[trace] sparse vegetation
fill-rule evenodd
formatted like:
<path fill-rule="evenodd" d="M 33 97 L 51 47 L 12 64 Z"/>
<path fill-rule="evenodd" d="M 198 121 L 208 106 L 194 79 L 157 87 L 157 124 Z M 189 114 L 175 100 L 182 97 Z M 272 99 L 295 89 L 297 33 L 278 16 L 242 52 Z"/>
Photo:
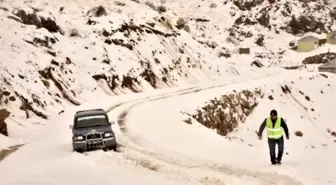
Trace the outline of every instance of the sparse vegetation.
<path fill-rule="evenodd" d="M 332 129 L 327 129 L 327 131 L 331 136 L 336 137 L 336 132 L 331 130 Z"/>
<path fill-rule="evenodd" d="M 215 3 L 211 3 L 210 6 L 210 8 L 217 8 L 217 4 Z"/>
<path fill-rule="evenodd" d="M 79 31 L 76 29 L 71 29 L 69 35 L 71 37 L 80 37 Z"/>
<path fill-rule="evenodd" d="M 237 127 L 239 123 L 244 122 L 247 116 L 252 113 L 254 109 L 258 104 L 258 100 L 263 94 L 261 89 L 256 89 L 252 91 L 244 90 L 238 93 L 231 93 L 227 95 L 222 95 L 219 99 L 217 98 L 210 100 L 210 102 L 195 111 L 197 112 L 193 114 L 183 113 L 190 116 L 200 123 L 209 128 L 215 130 L 219 135 L 226 136 L 230 132 L 231 132 Z"/>
<path fill-rule="evenodd" d="M 163 13 L 167 11 L 166 7 L 162 5 L 158 5 L 160 6 L 157 6 L 156 10 L 161 13 Z"/>
<path fill-rule="evenodd" d="M 126 3 L 119 1 L 114 1 L 114 4 L 118 6 L 125 6 L 126 4 Z"/>
<path fill-rule="evenodd" d="M 145 5 L 146 5 L 154 10 L 156 10 L 156 7 L 153 2 L 147 1 L 146 0 Z"/>
<path fill-rule="evenodd" d="M 105 8 L 101 5 L 100 6 L 92 8 L 93 9 L 89 10 L 87 14 L 91 14 L 96 17 L 99 17 L 107 15 L 107 12 Z"/>
<path fill-rule="evenodd" d="M 5 120 L 10 116 L 10 112 L 5 109 L 0 109 L 0 134 L 2 134 L 6 136 L 8 136 L 7 124 L 6 124 Z"/>

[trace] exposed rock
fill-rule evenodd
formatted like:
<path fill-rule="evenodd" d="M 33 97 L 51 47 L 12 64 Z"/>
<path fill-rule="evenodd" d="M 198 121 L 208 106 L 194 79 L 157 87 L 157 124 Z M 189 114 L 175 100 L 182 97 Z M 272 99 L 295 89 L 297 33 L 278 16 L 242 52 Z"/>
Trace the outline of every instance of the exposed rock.
<path fill-rule="evenodd" d="M 228 49 L 224 48 L 223 49 L 222 47 L 223 51 L 220 51 L 217 56 L 220 57 L 230 58 L 231 56 L 230 51 Z"/>
<path fill-rule="evenodd" d="M 35 11 L 27 12 L 24 10 L 20 9 L 13 12 L 13 13 L 21 19 L 23 24 L 34 25 L 38 26 L 36 27 L 38 28 L 42 28 L 42 27 L 46 29 L 50 32 L 59 32 L 63 34 L 63 33 L 58 25 L 57 26 L 56 20 L 51 14 L 50 12 L 48 17 L 46 17 L 44 16 L 38 12 Z"/>
<path fill-rule="evenodd" d="M 239 123 L 243 123 L 248 115 L 252 113 L 253 109 L 257 106 L 257 99 L 263 95 L 260 89 L 255 89 L 254 91 L 244 90 L 238 93 L 232 93 L 227 95 L 223 95 L 220 99 L 215 98 L 201 108 L 196 110 L 196 113 L 192 114 L 192 117 L 200 123 L 209 128 L 213 130 L 216 130 L 218 134 L 224 136 L 233 131 L 237 127 Z"/>
<path fill-rule="evenodd" d="M 312 56 L 306 58 L 301 62 L 304 64 L 322 64 L 328 62 L 333 59 L 336 58 L 336 53 L 334 52 L 326 52 L 328 53 L 323 53 Z"/>
<path fill-rule="evenodd" d="M 245 15 L 242 15 L 240 16 L 235 20 L 234 24 L 237 25 L 254 25 L 258 24 L 258 22 L 254 20 L 250 20 L 252 19 L 250 18 Z"/>
<path fill-rule="evenodd" d="M 250 11 L 252 8 L 257 6 L 263 3 L 265 1 L 263 0 L 235 0 L 233 1 L 234 5 L 235 5 L 241 10 L 243 11 L 248 10 Z"/>
<path fill-rule="evenodd" d="M 288 23 L 288 27 L 285 27 L 281 28 L 286 30 L 286 31 L 295 35 L 302 33 L 322 31 L 326 31 L 326 30 L 323 23 L 317 20 L 312 16 L 307 16 L 301 15 L 301 16 L 297 18 L 293 15 L 290 22 Z"/>
<path fill-rule="evenodd" d="M 39 70 L 39 74 L 41 75 L 42 79 L 47 80 L 45 81 L 51 80 L 62 94 L 64 99 L 68 100 L 68 101 L 74 105 L 79 106 L 80 104 L 79 102 L 69 95 L 69 91 L 68 93 L 66 89 L 62 84 L 61 81 L 57 80 L 53 74 L 53 72 L 51 72 L 55 70 L 55 68 L 53 67 L 48 67 L 43 70 Z"/>
<path fill-rule="evenodd" d="M 161 5 L 156 7 L 156 11 L 160 12 L 158 13 L 163 13 L 167 11 L 167 8 L 165 6 Z"/>
<path fill-rule="evenodd" d="M 257 20 L 259 23 L 261 25 L 265 27 L 268 27 L 270 22 L 270 18 L 269 13 L 270 7 L 266 7 L 262 9 L 261 9 L 259 13 L 260 14 L 257 18 Z"/>
<path fill-rule="evenodd" d="M 22 110 L 26 112 L 26 117 L 29 118 L 30 118 L 28 110 L 32 112 L 39 117 L 44 119 L 48 119 L 48 116 L 45 114 L 39 111 L 33 107 L 33 102 L 29 102 L 29 100 L 23 96 L 17 93 L 15 93 L 20 99 L 22 104 L 20 108 Z"/>
<path fill-rule="evenodd" d="M 187 22 L 182 18 L 179 18 L 176 23 L 176 28 L 181 29 L 182 29 L 186 26 Z"/>
<path fill-rule="evenodd" d="M 0 109 L 0 134 L 2 134 L 6 136 L 8 136 L 7 124 L 6 124 L 5 120 L 10 116 L 10 112 L 5 109 Z"/>
<path fill-rule="evenodd" d="M 95 7 L 91 9 L 87 12 L 87 15 L 92 15 L 96 17 L 100 17 L 104 15 L 107 15 L 106 9 L 102 6 L 101 5 L 97 7 Z"/>
<path fill-rule="evenodd" d="M 260 34 L 259 34 L 257 39 L 256 39 L 255 43 L 260 46 L 264 46 L 264 35 Z"/>
<path fill-rule="evenodd" d="M 263 67 L 264 65 L 258 60 L 254 60 L 251 64 L 251 66 L 255 66 L 259 68 Z"/>
<path fill-rule="evenodd" d="M 133 92 L 137 93 L 135 92 L 140 92 L 140 90 L 136 89 L 135 84 L 136 83 L 140 84 L 138 80 L 137 79 L 137 78 L 132 77 L 128 75 L 123 75 L 123 77 L 121 85 L 122 88 L 129 88 Z"/>
<path fill-rule="evenodd" d="M 310 97 L 306 95 L 305 98 L 307 101 L 310 101 Z"/>
<path fill-rule="evenodd" d="M 303 133 L 300 131 L 295 131 L 294 135 L 295 133 L 295 136 L 302 137 L 303 137 Z"/>
<path fill-rule="evenodd" d="M 156 84 L 157 82 L 157 77 L 153 71 L 151 66 L 148 62 L 146 66 L 146 67 L 142 73 L 139 75 L 142 77 L 149 83 L 152 87 L 157 88 Z"/>
<path fill-rule="evenodd" d="M 108 77 L 104 74 L 97 74 L 92 76 L 96 81 L 100 81 L 101 80 L 105 81 L 112 92 L 113 92 L 118 85 L 119 77 L 118 75 L 114 74 L 110 77 Z"/>
<path fill-rule="evenodd" d="M 196 19 L 192 19 L 190 20 L 195 20 L 197 22 L 210 22 L 210 20 L 209 19 L 199 18 L 194 18 Z"/>
<path fill-rule="evenodd" d="M 336 137 L 336 132 L 331 130 L 332 129 L 327 129 L 327 131 L 331 136 Z"/>

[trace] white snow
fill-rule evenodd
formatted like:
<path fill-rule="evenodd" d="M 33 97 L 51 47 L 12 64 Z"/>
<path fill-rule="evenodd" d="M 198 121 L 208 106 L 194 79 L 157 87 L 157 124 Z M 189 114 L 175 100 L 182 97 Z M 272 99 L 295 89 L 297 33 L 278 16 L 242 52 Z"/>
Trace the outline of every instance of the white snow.
<path fill-rule="evenodd" d="M 159 13 L 148 6 L 144 0 L 139 3 L 133 0 L 127 1 L 89 0 L 84 2 L 77 0 L 29 0 L 0 0 L 0 60 L 0 109 L 4 108 L 11 113 L 6 120 L 9 136 L 0 135 L 0 185 L 9 185 L 113 184 L 123 185 L 146 184 L 193 184 L 221 185 L 228 184 L 298 184 L 298 180 L 307 185 L 335 184 L 335 139 L 326 130 L 335 131 L 335 77 L 329 73 L 326 79 L 315 70 L 318 65 L 309 65 L 305 69 L 286 71 L 281 67 L 300 65 L 306 57 L 325 52 L 336 52 L 336 45 L 326 44 L 309 53 L 298 53 L 289 49 L 288 42 L 298 40 L 302 35 L 293 36 L 281 30 L 278 35 L 274 33 L 291 18 L 281 15 L 287 1 L 278 1 L 279 11 L 274 5 L 270 17 L 271 29 L 258 25 L 239 26 L 239 31 L 250 32 L 253 36 L 240 41 L 228 37 L 230 29 L 238 17 L 242 15 L 255 19 L 261 9 L 270 5 L 266 2 L 248 11 L 241 11 L 230 1 L 151 0 L 155 6 L 162 5 L 168 9 L 165 13 Z M 193 112 L 211 99 L 236 90 L 256 88 L 261 88 L 266 94 L 252 114 L 229 136 L 236 139 L 230 140 L 203 126 L 194 120 L 191 126 L 182 121 L 187 117 L 180 112 Z M 119 122 L 113 126 L 119 145 L 118 152 L 93 151 L 80 155 L 72 151 L 70 126 L 75 111 L 89 108 L 103 108 L 108 111 L 111 119 Z M 263 141 L 259 141 L 254 132 L 273 107 L 287 119 L 292 139 L 285 141 L 285 153 L 282 167 L 269 166 L 268 149 L 265 135 Z M 52 18 L 63 30 L 56 33 L 17 21 L 18 17 L 13 14 L 19 9 L 46 18 Z M 124 23 L 140 26 L 144 25 L 151 28 L 147 23 L 155 23 L 154 29 L 166 35 L 136 31 L 118 31 Z M 105 8 L 107 14 L 100 17 L 91 16 L 87 11 L 101 5 Z M 318 19 L 331 22 L 328 11 L 310 11 Z M 285 96 L 280 89 L 280 84 L 289 84 L 296 99 Z M 143 74 L 149 69 L 156 75 L 156 87 L 152 86 Z M 190 28 L 190 32 L 174 27 L 179 18 L 184 18 Z M 25 144 L 3 159 L 2 152 L 9 147 Z M 291 3 L 293 13 L 297 15 L 305 11 L 301 4 Z M 256 46 L 255 41 L 259 34 L 265 35 L 265 46 Z M 239 47 L 251 47 L 251 55 L 238 54 Z M 124 125 L 118 119 L 124 111 L 128 112 Z M 31 110 L 23 110 L 30 107 L 48 117 L 43 119 Z M 49 70 L 58 84 L 42 73 Z M 112 43 L 121 41 L 125 44 L 131 44 L 132 49 Z M 259 61 L 265 66 L 261 68 L 250 65 L 254 61 Z M 304 133 L 302 139 L 293 135 L 298 129 Z M 323 39 L 325 34 L 306 33 Z M 230 53 L 230 57 L 220 57 L 219 52 Z M 197 18 L 209 19 L 209 22 L 195 22 Z M 276 100 L 271 101 L 266 97 L 271 93 Z M 299 90 L 312 99 L 308 102 Z M 217 48 L 212 48 L 205 43 L 213 43 Z M 166 17 L 167 23 L 157 21 Z M 93 79 L 98 75 L 104 76 L 98 80 Z M 166 34 L 180 34 L 170 37 Z M 89 20 L 97 23 L 90 25 Z"/>
<path fill-rule="evenodd" d="M 156 157 L 163 160 L 181 162 L 180 166 L 212 166 L 230 165 L 250 171 L 245 174 L 254 174 L 258 172 L 283 174 L 301 181 L 305 184 L 335 184 L 335 138 L 328 133 L 326 129 L 335 130 L 335 101 L 328 99 L 335 94 L 335 78 L 325 79 L 317 74 L 310 76 L 315 76 L 315 80 L 309 80 L 308 76 L 298 79 L 299 74 L 295 73 L 296 77 L 290 74 L 284 79 L 277 76 L 271 78 L 245 82 L 197 93 L 184 95 L 142 104 L 131 110 L 130 116 L 127 120 L 129 131 L 128 136 L 139 148 L 143 148 L 154 153 Z M 237 139 L 231 141 L 216 134 L 193 120 L 193 125 L 189 125 L 183 122 L 186 116 L 181 114 L 181 111 L 186 112 L 193 110 L 207 100 L 230 91 L 256 87 L 262 87 L 267 93 L 252 114 L 247 119 L 244 124 L 240 125 L 238 131 L 228 135 Z M 273 168 L 270 164 L 265 132 L 263 141 L 259 141 L 254 132 L 269 113 L 270 109 L 277 109 L 280 115 L 286 119 L 290 130 L 290 140 L 285 140 L 285 153 L 283 159 L 283 166 Z M 306 112 L 303 107 L 287 96 L 281 91 L 280 84 L 286 84 L 291 85 L 294 97 L 305 106 L 315 108 L 313 113 L 309 108 Z M 271 177 L 277 181 L 284 181 L 288 184 L 293 184 L 284 177 Z M 302 91 L 312 99 L 310 103 L 297 91 Z M 298 130 L 304 133 L 301 139 L 293 134 Z M 238 182 L 231 182 L 224 177 L 221 179 L 228 184 L 238 184 Z M 267 94 L 273 94 L 274 101 L 269 100 Z M 185 168 L 186 172 L 192 173 L 189 168 Z M 232 173 L 238 176 L 239 172 Z M 272 88 L 275 93 L 270 93 Z M 292 80 L 295 84 L 290 84 Z"/>

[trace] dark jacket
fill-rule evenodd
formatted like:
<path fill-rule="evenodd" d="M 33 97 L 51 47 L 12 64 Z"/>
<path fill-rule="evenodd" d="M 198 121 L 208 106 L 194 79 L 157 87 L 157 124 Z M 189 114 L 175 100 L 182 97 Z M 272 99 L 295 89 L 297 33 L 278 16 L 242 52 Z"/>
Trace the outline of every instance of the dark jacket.
<path fill-rule="evenodd" d="M 287 125 L 284 120 L 285 119 L 281 118 L 281 126 L 283 129 L 285 133 L 286 137 L 289 137 L 289 134 Z M 262 133 L 266 126 L 266 121 L 267 117 L 260 126 L 258 134 L 260 138 L 261 134 L 262 136 Z M 272 120 L 273 125 L 273 129 L 276 121 L 277 120 Z"/>

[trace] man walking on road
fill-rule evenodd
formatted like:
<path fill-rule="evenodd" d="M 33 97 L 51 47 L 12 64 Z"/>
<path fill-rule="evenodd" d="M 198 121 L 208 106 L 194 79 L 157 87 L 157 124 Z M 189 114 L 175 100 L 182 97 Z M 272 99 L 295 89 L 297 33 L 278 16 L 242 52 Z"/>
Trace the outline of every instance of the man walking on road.
<path fill-rule="evenodd" d="M 268 137 L 268 141 L 270 156 L 271 162 L 273 165 L 277 164 L 281 164 L 281 161 L 284 149 L 284 144 L 283 131 L 285 132 L 287 140 L 288 139 L 289 139 L 288 127 L 283 118 L 279 117 L 276 110 L 272 110 L 270 113 L 270 116 L 266 118 L 260 126 L 258 134 L 260 141 L 262 138 L 262 133 L 265 127 L 266 127 Z M 276 158 L 276 154 L 275 149 L 277 144 L 278 146 L 278 154 Z"/>

